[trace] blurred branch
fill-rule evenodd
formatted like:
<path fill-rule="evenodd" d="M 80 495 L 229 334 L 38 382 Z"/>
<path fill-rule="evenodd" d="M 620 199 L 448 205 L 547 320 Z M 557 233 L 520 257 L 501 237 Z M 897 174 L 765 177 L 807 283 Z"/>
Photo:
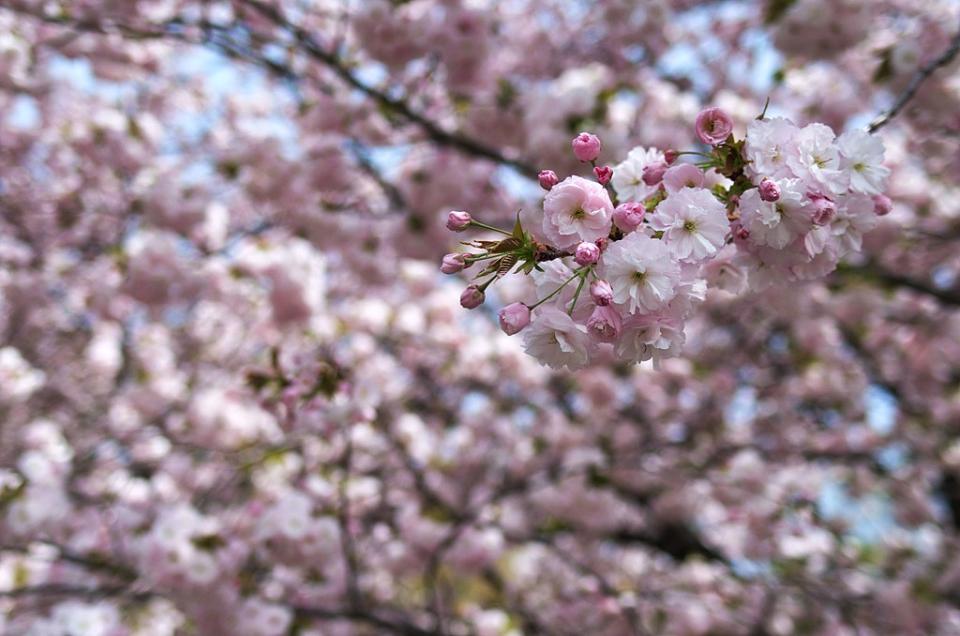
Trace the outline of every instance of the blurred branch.
<path fill-rule="evenodd" d="M 399 617 L 391 618 L 369 611 L 357 608 L 340 610 L 331 610 L 295 605 L 291 607 L 298 617 L 319 620 L 346 620 L 369 625 L 378 629 L 378 633 L 387 633 L 398 634 L 402 636 L 438 636 L 438 632 L 421 628 Z"/>
<path fill-rule="evenodd" d="M 930 296 L 945 304 L 956 307 L 960 307 L 960 291 L 948 289 L 941 289 L 927 283 L 890 271 L 875 263 L 869 262 L 859 266 L 844 266 L 837 269 L 834 275 L 844 279 L 859 279 L 869 282 L 879 283 L 887 287 L 894 288 L 898 287 L 907 289 Z"/>
<path fill-rule="evenodd" d="M 126 597 L 133 601 L 144 602 L 156 595 L 152 592 L 146 591 L 135 592 L 125 585 L 96 587 L 65 584 L 50 583 L 23 587 L 4 591 L 0 591 L 0 598 L 18 598 L 36 596 L 69 596 L 89 598 L 118 597 Z"/>
<path fill-rule="evenodd" d="M 457 132 L 450 132 L 439 126 L 424 115 L 416 111 L 404 100 L 392 97 L 383 91 L 364 82 L 351 72 L 343 60 L 320 45 L 309 32 L 287 20 L 278 9 L 260 0 L 239 0 L 240 3 L 249 7 L 292 35 L 308 55 L 323 64 L 345 83 L 416 126 L 432 141 L 442 146 L 452 147 L 468 154 L 514 168 L 532 179 L 538 171 L 531 165 L 521 160 L 506 157 L 497 150 L 477 140 Z"/>
<path fill-rule="evenodd" d="M 918 70 L 911 79 L 904 91 L 899 95 L 890 108 L 871 122 L 867 129 L 869 133 L 874 133 L 887 124 L 902 111 L 918 91 L 922 84 L 937 70 L 951 63 L 960 52 L 960 29 L 958 29 L 947 48 L 942 54 Z"/>

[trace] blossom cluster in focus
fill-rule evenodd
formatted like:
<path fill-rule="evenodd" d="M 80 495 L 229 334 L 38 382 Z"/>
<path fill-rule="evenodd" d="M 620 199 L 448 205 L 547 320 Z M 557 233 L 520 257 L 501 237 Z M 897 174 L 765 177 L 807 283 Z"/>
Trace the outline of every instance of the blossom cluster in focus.
<path fill-rule="evenodd" d="M 696 118 L 696 133 L 708 152 L 681 152 L 636 146 L 615 166 L 599 164 L 603 144 L 597 136 L 584 132 L 572 139 L 572 151 L 577 160 L 593 165 L 593 179 L 574 175 L 561 179 L 550 169 L 539 173 L 539 183 L 546 191 L 541 214 L 518 221 L 512 231 L 485 224 L 463 210 L 449 213 L 447 228 L 458 233 L 471 229 L 498 234 L 497 240 L 475 240 L 464 244 L 480 251 L 445 255 L 440 270 L 450 275 L 476 266 L 474 281 L 461 294 L 461 304 L 470 310 L 484 303 L 487 287 L 511 272 L 532 276 L 535 297 L 508 305 L 499 312 L 500 328 L 510 336 L 522 332 L 526 352 L 552 368 L 578 369 L 599 361 L 639 362 L 677 354 L 684 342 L 684 324 L 711 286 L 735 293 L 821 277 L 834 270 L 842 257 L 860 250 L 863 234 L 874 227 L 877 216 L 890 212 L 892 202 L 882 193 L 889 170 L 883 166 L 884 146 L 880 139 L 858 129 L 839 135 L 821 122 L 799 127 L 788 119 L 760 116 L 748 126 L 744 139 L 734 137 L 732 119 L 720 108 L 706 108 Z M 687 155 L 699 159 L 692 164 L 679 160 Z"/>

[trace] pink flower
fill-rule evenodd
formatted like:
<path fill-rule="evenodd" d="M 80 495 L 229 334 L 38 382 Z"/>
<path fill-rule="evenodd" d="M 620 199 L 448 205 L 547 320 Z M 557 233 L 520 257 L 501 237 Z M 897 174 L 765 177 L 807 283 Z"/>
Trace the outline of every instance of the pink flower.
<path fill-rule="evenodd" d="M 594 168 L 594 173 L 597 179 L 600 184 L 605 186 L 612 179 L 613 173 L 613 169 L 609 166 L 598 166 Z"/>
<path fill-rule="evenodd" d="M 543 170 L 539 172 L 538 177 L 539 185 L 544 189 L 548 191 L 552 189 L 559 181 L 559 179 L 555 172 L 551 170 Z"/>
<path fill-rule="evenodd" d="M 599 306 L 605 306 L 611 304 L 613 301 L 613 291 L 609 283 L 601 279 L 597 279 L 592 282 L 589 289 L 592 300 Z"/>
<path fill-rule="evenodd" d="M 582 162 L 590 162 L 596 160 L 600 153 L 602 146 L 598 137 L 592 134 L 586 132 L 582 132 L 573 139 L 572 144 L 573 151 L 577 159 Z"/>
<path fill-rule="evenodd" d="M 503 332 L 510 336 L 514 335 L 522 330 L 529 325 L 531 314 L 530 310 L 524 303 L 516 302 L 502 308 L 499 313 L 499 325 Z"/>
<path fill-rule="evenodd" d="M 890 213 L 892 210 L 893 205 L 891 199 L 885 195 L 881 194 L 872 197 L 874 204 L 874 211 L 877 216 L 884 216 Z"/>
<path fill-rule="evenodd" d="M 614 342 L 618 339 L 622 329 L 622 318 L 614 307 L 607 305 L 596 306 L 586 324 L 588 332 L 592 337 L 601 342 L 609 343 Z"/>
<path fill-rule="evenodd" d="M 485 297 L 484 292 L 475 285 L 469 285 L 462 293 L 460 297 L 460 305 L 466 309 L 473 309 L 483 304 Z"/>
<path fill-rule="evenodd" d="M 675 163 L 679 156 L 679 152 L 673 149 L 669 149 L 664 152 L 664 159 L 667 164 L 671 165 Z"/>
<path fill-rule="evenodd" d="M 701 141 L 707 144 L 715 146 L 723 143 L 732 132 L 733 125 L 732 118 L 720 108 L 712 107 L 703 110 L 698 115 L 696 119 L 696 134 Z"/>
<path fill-rule="evenodd" d="M 645 209 L 642 204 L 634 202 L 628 202 L 618 205 L 613 214 L 613 222 L 619 229 L 625 233 L 633 232 L 642 223 L 645 213 Z"/>
<path fill-rule="evenodd" d="M 548 192 L 544 200 L 543 233 L 553 246 L 562 249 L 572 247 L 582 241 L 595 241 L 609 234 L 613 212 L 613 207 L 608 194 L 603 186 L 578 176 L 574 176 L 563 180 Z"/>
<path fill-rule="evenodd" d="M 441 272 L 445 274 L 453 274 L 461 271 L 467 267 L 463 253 L 451 253 L 445 255 L 442 260 L 441 268 Z"/>
<path fill-rule="evenodd" d="M 579 369 L 589 364 L 591 351 L 595 348 L 584 326 L 576 323 L 568 314 L 554 307 L 544 307 L 539 311 L 536 319 L 523 334 L 525 351 L 543 364 L 555 368 Z"/>
<path fill-rule="evenodd" d="M 472 222 L 472 217 L 468 212 L 462 211 L 451 211 L 448 216 L 446 227 L 449 230 L 456 232 L 460 232 L 466 230 Z"/>
<path fill-rule="evenodd" d="M 760 183 L 758 187 L 761 199 L 765 202 L 774 202 L 778 201 L 781 195 L 781 191 L 779 185 L 774 181 L 765 177 Z"/>
<path fill-rule="evenodd" d="M 584 266 L 595 264 L 599 260 L 600 254 L 600 248 L 595 243 L 587 242 L 581 242 L 576 248 L 574 256 L 574 259 L 579 265 Z"/>
<path fill-rule="evenodd" d="M 812 221 L 816 225 L 821 226 L 829 224 L 836 215 L 836 206 L 833 201 L 825 197 L 819 196 L 811 197 L 813 205 Z"/>
<path fill-rule="evenodd" d="M 700 169 L 691 164 L 679 164 L 670 167 L 663 175 L 663 183 L 667 191 L 671 193 L 676 192 L 684 188 L 699 188 L 704 186 L 704 174 Z"/>

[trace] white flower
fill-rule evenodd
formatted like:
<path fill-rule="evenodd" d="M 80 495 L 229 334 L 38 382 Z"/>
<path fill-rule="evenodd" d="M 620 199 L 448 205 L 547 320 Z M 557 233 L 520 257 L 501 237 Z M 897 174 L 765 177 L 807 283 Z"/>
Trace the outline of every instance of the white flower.
<path fill-rule="evenodd" d="M 42 371 L 34 368 L 25 360 L 17 349 L 12 347 L 5 347 L 0 350 L 0 398 L 17 399 L 25 399 L 38 389 L 44 384 L 46 377 Z"/>
<path fill-rule="evenodd" d="M 622 361 L 639 362 L 652 358 L 675 354 L 685 341 L 682 320 L 678 319 L 669 311 L 658 314 L 635 316 L 624 323 L 622 336 L 616 347 L 616 354 Z"/>
<path fill-rule="evenodd" d="M 781 193 L 778 201 L 772 203 L 761 200 L 758 188 L 749 190 L 742 195 L 740 203 L 741 223 L 750 233 L 750 239 L 753 243 L 781 249 L 812 228 L 811 213 L 801 183 L 798 179 L 781 179 L 776 181 Z"/>
<path fill-rule="evenodd" d="M 878 222 L 873 210 L 874 205 L 871 197 L 860 194 L 853 194 L 838 201 L 837 214 L 830 226 L 831 232 L 840 249 L 840 256 L 853 252 L 860 252 L 862 245 L 862 235 L 874 228 Z"/>
<path fill-rule="evenodd" d="M 629 152 L 626 159 L 613 168 L 612 184 L 621 202 L 628 201 L 640 202 L 656 190 L 658 186 L 648 186 L 643 181 L 643 169 L 649 165 L 664 161 L 664 155 L 662 151 L 652 148 L 636 147 Z"/>
<path fill-rule="evenodd" d="M 874 195 L 882 192 L 886 179 L 890 173 L 889 169 L 883 165 L 884 155 L 884 144 L 879 138 L 862 130 L 852 130 L 840 136 L 837 141 L 842 160 L 841 164 L 849 173 L 851 190 L 861 193 Z"/>
<path fill-rule="evenodd" d="M 612 285 L 615 304 L 626 304 L 628 313 L 635 313 L 638 308 L 648 312 L 661 308 L 675 296 L 680 274 L 679 265 L 672 257 L 664 244 L 639 232 L 635 232 L 609 246 L 603 257 L 605 279 Z"/>
<path fill-rule="evenodd" d="M 787 160 L 798 155 L 795 140 L 799 129 L 791 121 L 779 117 L 752 121 L 748 126 L 745 145 L 745 153 L 750 162 L 749 168 L 753 176 L 775 178 L 785 177 L 791 175 Z"/>
<path fill-rule="evenodd" d="M 724 206 L 708 191 L 701 189 L 685 188 L 668 196 L 649 217 L 651 228 L 664 232 L 663 240 L 675 258 L 687 261 L 699 261 L 715 254 L 723 245 L 729 229 L 729 223 Z"/>
<path fill-rule="evenodd" d="M 814 123 L 806 126 L 797 133 L 797 153 L 786 161 L 796 176 L 806 181 L 809 189 L 818 190 L 824 193 L 842 194 L 849 188 L 849 175 L 841 169 L 839 150 L 836 145 L 834 131 L 824 124 Z"/>
<path fill-rule="evenodd" d="M 86 636 L 104 636 L 116 632 L 119 622 L 118 612 L 116 608 L 103 603 L 89 604 L 76 601 L 67 601 L 56 606 L 52 614 L 53 622 L 61 629 L 63 634 L 82 634 Z"/>
<path fill-rule="evenodd" d="M 555 368 L 577 369 L 586 366 L 589 361 L 592 344 L 585 327 L 574 322 L 572 318 L 562 311 L 554 307 L 547 307 L 540 310 L 532 324 L 523 331 L 525 351 L 543 364 Z"/>

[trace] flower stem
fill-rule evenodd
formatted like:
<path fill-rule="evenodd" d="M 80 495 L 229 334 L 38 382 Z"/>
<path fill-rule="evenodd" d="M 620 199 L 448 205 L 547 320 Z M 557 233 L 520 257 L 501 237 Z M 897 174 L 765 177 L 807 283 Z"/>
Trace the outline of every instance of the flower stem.
<path fill-rule="evenodd" d="M 503 234 L 508 236 L 512 236 L 511 233 L 499 228 L 480 222 L 475 220 L 471 220 L 470 225 L 478 227 Z"/>
<path fill-rule="evenodd" d="M 580 280 L 570 307 L 568 313 L 571 317 L 586 281 L 587 275 L 592 269 L 592 267 L 587 267 L 586 269 L 578 271 L 578 275 L 580 275 Z"/>
<path fill-rule="evenodd" d="M 565 281 L 556 289 L 548 295 L 536 303 L 528 307 L 532 310 L 545 302 L 550 299 L 558 293 L 569 283 L 573 280 L 581 275 L 582 268 L 575 271 L 573 275 Z"/>

